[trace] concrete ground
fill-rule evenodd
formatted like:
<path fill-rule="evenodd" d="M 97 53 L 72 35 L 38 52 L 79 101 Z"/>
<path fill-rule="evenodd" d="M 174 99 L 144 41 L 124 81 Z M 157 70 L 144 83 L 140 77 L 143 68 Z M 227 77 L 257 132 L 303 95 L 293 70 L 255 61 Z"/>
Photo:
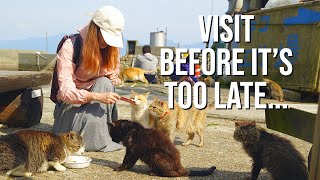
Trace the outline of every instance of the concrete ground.
<path fill-rule="evenodd" d="M 215 165 L 217 168 L 213 175 L 206 177 L 192 177 L 191 179 L 215 179 L 228 180 L 245 179 L 250 176 L 251 164 L 251 160 L 245 153 L 240 144 L 233 139 L 234 124 L 234 120 L 254 120 L 258 122 L 260 126 L 265 127 L 265 123 L 264 110 L 255 110 L 253 106 L 250 110 L 238 110 L 234 108 L 231 110 L 210 110 L 207 119 L 207 127 L 205 133 L 205 145 L 202 149 L 194 145 L 198 143 L 198 137 L 196 137 L 192 145 L 185 147 L 180 145 L 187 135 L 183 133 L 179 133 L 175 139 L 175 143 L 181 154 L 182 164 L 189 169 L 206 168 Z M 134 166 L 132 170 L 123 172 L 115 172 L 111 169 L 120 165 L 125 154 L 125 150 L 121 150 L 114 152 L 107 153 L 97 152 L 86 152 L 85 155 L 93 159 L 92 163 L 88 168 L 82 169 L 68 169 L 64 172 L 49 171 L 44 173 L 40 173 L 33 176 L 29 179 L 41 180 L 52 179 L 163 179 L 147 175 L 149 169 L 143 163 L 139 162 Z M 50 90 L 50 86 L 43 86 L 44 100 L 44 105 L 43 116 L 39 125 L 32 127 L 32 129 L 50 131 L 53 123 L 53 114 L 54 104 L 49 100 Z M 147 88 L 139 84 L 137 87 L 131 88 L 128 86 L 122 88 L 118 88 L 117 92 L 121 95 L 128 97 L 131 89 L 137 92 L 143 92 L 150 91 L 151 93 L 148 100 L 148 104 L 152 102 L 154 96 L 167 100 L 167 88 L 160 85 L 151 85 Z M 290 140 L 301 153 L 306 158 L 310 149 L 311 144 L 293 137 L 270 130 L 271 131 Z M 125 119 L 129 119 L 131 109 L 128 103 L 122 102 L 118 102 L 119 112 L 119 118 Z M 226 103 L 229 91 L 228 89 L 221 89 L 221 101 Z M 265 180 L 271 179 L 270 175 L 265 171 L 261 171 L 259 178 Z M 208 88 L 209 103 L 214 100 L 214 88 Z M 0 130 L 0 135 L 11 132 L 16 129 L 2 127 Z M 261 103 L 278 103 L 274 100 L 262 99 Z M 315 104 L 310 104 L 311 109 L 317 108 Z M 251 95 L 250 100 L 252 107 L 254 101 Z M 6 177 L 0 174 L 1 179 Z M 187 177 L 176 179 L 189 179 Z M 302 105 L 294 104 L 296 107 Z M 243 99 L 243 94 L 240 95 Z M 21 178 L 13 178 L 16 179 L 23 179 Z M 291 104 L 291 102 L 284 102 Z"/>

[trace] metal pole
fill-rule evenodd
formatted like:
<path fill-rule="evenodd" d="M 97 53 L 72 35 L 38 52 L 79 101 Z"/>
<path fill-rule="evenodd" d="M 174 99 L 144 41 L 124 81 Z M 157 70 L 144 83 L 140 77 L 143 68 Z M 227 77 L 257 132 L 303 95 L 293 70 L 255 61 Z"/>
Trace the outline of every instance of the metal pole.
<path fill-rule="evenodd" d="M 41 55 L 37 54 L 36 62 L 38 69 L 39 72 L 40 70 L 40 59 L 39 61 L 40 56 Z"/>
<path fill-rule="evenodd" d="M 48 35 L 46 31 L 46 53 L 48 53 Z"/>

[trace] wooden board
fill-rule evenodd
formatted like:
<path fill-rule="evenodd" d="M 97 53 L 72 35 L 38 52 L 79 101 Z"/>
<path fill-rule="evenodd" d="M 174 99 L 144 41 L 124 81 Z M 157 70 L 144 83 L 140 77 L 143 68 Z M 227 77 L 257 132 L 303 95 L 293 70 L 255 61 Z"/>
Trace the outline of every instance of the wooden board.
<path fill-rule="evenodd" d="M 265 109 L 266 124 L 268 128 L 281 132 L 312 143 L 313 141 L 314 130 L 317 113 L 318 105 L 314 104 L 301 103 L 299 104 L 289 104 L 289 109 Z"/>
<path fill-rule="evenodd" d="M 312 180 L 319 180 L 320 178 L 320 130 L 319 132 L 320 126 L 320 100 L 319 98 L 318 109 L 317 120 L 316 120 L 314 136 L 313 142 L 311 166 L 310 170 L 310 174 L 309 179 Z"/>
<path fill-rule="evenodd" d="M 0 93 L 12 91 L 26 88 L 49 84 L 51 80 L 52 76 L 52 72 L 50 71 L 41 72 L 25 71 L 0 71 Z"/>

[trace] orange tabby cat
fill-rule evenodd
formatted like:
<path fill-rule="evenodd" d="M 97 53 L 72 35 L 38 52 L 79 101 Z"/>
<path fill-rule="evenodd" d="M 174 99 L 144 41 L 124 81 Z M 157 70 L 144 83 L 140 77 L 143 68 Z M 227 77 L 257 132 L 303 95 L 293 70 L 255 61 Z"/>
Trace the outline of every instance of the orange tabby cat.
<path fill-rule="evenodd" d="M 166 133 L 170 138 L 173 142 L 175 136 L 174 135 L 174 131 L 185 131 L 188 135 L 187 141 L 182 144 L 183 146 L 187 146 L 191 143 L 194 138 L 195 132 L 199 136 L 200 140 L 198 146 L 203 148 L 204 144 L 204 134 L 206 118 L 208 108 L 202 110 L 192 107 L 188 110 L 184 110 L 175 103 L 174 109 L 169 109 L 167 102 L 159 99 L 155 99 L 153 103 L 149 107 L 149 112 L 154 118 L 154 120 L 150 119 L 151 126 L 160 129 Z M 213 103 L 209 105 L 209 109 L 213 107 Z"/>
<path fill-rule="evenodd" d="M 279 85 L 275 82 L 269 79 L 264 78 L 263 80 L 267 83 L 267 87 L 269 91 L 270 95 L 270 96 L 279 101 L 283 102 L 284 100 L 284 96 L 283 91 L 280 85 Z"/>
<path fill-rule="evenodd" d="M 119 75 L 119 79 L 120 78 L 122 82 L 121 87 L 124 86 L 124 82 L 128 80 L 130 81 L 134 81 L 134 84 L 130 87 L 134 87 L 138 81 L 144 82 L 147 88 L 148 84 L 148 80 L 145 78 L 144 74 L 147 73 L 154 73 L 154 71 L 147 71 L 139 68 L 133 67 L 128 67 L 130 68 L 126 68 L 122 69 Z"/>

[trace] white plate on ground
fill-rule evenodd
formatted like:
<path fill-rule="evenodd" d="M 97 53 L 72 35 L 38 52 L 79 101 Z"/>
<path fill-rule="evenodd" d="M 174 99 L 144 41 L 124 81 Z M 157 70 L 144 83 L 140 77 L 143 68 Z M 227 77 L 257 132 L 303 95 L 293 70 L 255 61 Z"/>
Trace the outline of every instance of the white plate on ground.
<path fill-rule="evenodd" d="M 70 168 L 84 168 L 89 166 L 92 160 L 90 157 L 82 156 L 68 156 L 66 160 L 63 164 L 65 167 Z"/>

